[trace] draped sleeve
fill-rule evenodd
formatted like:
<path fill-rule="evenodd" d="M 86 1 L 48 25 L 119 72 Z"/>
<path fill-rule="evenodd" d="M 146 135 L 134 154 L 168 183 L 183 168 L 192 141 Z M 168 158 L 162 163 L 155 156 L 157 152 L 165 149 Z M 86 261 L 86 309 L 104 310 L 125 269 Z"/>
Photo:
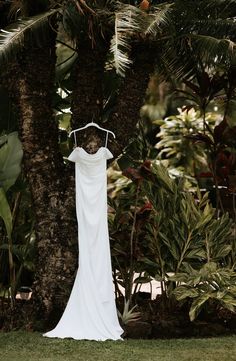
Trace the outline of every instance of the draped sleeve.
<path fill-rule="evenodd" d="M 68 157 L 67 159 L 72 162 L 76 162 L 75 163 L 78 161 L 79 157 L 79 149 L 77 148 L 76 147 Z"/>
<path fill-rule="evenodd" d="M 108 159 L 106 160 L 111 159 L 113 158 L 113 155 L 108 148 L 104 148 L 105 150 L 105 159 Z"/>

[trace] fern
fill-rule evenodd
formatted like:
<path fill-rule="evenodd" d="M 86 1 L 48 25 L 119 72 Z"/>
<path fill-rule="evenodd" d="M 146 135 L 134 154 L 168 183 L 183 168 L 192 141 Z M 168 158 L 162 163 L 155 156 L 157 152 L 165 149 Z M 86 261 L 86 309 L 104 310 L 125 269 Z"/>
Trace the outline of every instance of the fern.
<path fill-rule="evenodd" d="M 45 32 L 45 26 L 48 22 L 48 18 L 52 15 L 57 13 L 59 9 L 55 9 L 47 12 L 30 18 L 22 19 L 17 22 L 13 24 L 6 30 L 1 29 L 0 34 L 0 62 L 5 62 L 11 60 L 19 51 L 23 47 L 25 40 L 26 36 L 31 36 L 40 46 L 40 44 Z"/>

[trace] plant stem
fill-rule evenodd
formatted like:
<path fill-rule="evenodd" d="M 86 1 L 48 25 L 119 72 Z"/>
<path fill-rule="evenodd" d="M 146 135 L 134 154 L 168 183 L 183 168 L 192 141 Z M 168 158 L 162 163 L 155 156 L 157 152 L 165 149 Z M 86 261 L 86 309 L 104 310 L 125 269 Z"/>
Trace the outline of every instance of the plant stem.
<path fill-rule="evenodd" d="M 217 217 L 220 209 L 224 214 L 224 209 L 220 194 L 219 187 L 217 179 L 216 168 L 216 159 L 214 159 L 213 164 L 213 169 L 212 167 L 213 173 L 213 178 L 215 187 L 216 195 L 216 209 Z"/>
<path fill-rule="evenodd" d="M 8 238 L 8 249 L 9 267 L 10 285 L 10 292 L 11 302 L 11 306 L 13 309 L 15 302 L 15 269 L 13 257 L 13 246 L 12 239 L 10 238 Z"/>
<path fill-rule="evenodd" d="M 211 258 L 210 255 L 210 249 L 208 241 L 208 236 L 206 235 L 205 241 L 206 247 L 207 259 L 207 263 L 209 263 L 211 259 L 209 258 Z"/>
<path fill-rule="evenodd" d="M 179 271 L 179 269 L 183 261 L 184 257 L 185 254 L 189 246 L 192 236 L 192 232 L 190 231 L 188 235 L 188 237 L 185 243 L 182 251 L 181 254 L 180 258 L 177 265 L 176 270 L 175 272 L 178 273 Z"/>
<path fill-rule="evenodd" d="M 140 184 L 139 182 L 136 191 L 135 201 L 134 210 L 133 222 L 131 231 L 130 242 L 130 263 L 129 282 L 129 286 L 127 294 L 127 301 L 128 299 L 131 305 L 132 291 L 133 282 L 134 272 L 133 260 L 134 252 L 134 237 L 136 225 L 137 211 L 138 209 L 137 204 L 138 206 L 138 201 L 140 189 Z"/>

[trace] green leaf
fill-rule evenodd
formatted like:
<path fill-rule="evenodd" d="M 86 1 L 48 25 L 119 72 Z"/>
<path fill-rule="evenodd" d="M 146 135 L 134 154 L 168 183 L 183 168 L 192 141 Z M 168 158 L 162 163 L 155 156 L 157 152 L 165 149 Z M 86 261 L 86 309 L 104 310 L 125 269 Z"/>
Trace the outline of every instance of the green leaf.
<path fill-rule="evenodd" d="M 15 182 L 21 171 L 21 162 L 23 154 L 21 143 L 18 137 L 17 132 L 13 132 L 5 136 L 0 137 L 0 144 L 3 144 L 0 150 L 0 186 L 4 189 L 5 193 Z"/>
<path fill-rule="evenodd" d="M 169 279 L 170 281 L 183 282 L 185 283 L 188 279 L 188 275 L 187 273 L 183 273 L 179 272 L 173 275 L 169 276 Z"/>
<path fill-rule="evenodd" d="M 189 316 L 191 321 L 194 321 L 196 317 L 197 317 L 201 310 L 201 309 L 203 306 L 208 300 L 212 295 L 209 293 L 205 293 L 199 297 L 198 298 L 194 300 L 192 304 L 189 312 Z"/>
<path fill-rule="evenodd" d="M 227 294 L 222 297 L 217 297 L 226 305 L 230 305 L 234 307 L 236 307 L 236 297 L 233 297 L 228 294 Z"/>
<path fill-rule="evenodd" d="M 228 125 L 230 126 L 228 127 L 235 127 L 236 125 L 236 100 L 230 100 L 228 104 L 227 111 L 227 117 L 226 117 Z"/>
<path fill-rule="evenodd" d="M 140 284 L 142 283 L 143 284 L 151 282 L 153 280 L 149 277 L 140 277 L 142 276 L 135 278 L 133 282 L 136 283 L 140 283 Z"/>
<path fill-rule="evenodd" d="M 193 249 L 189 251 L 185 254 L 185 258 L 188 259 L 197 259 L 201 260 L 206 258 L 206 252 L 205 250 L 200 248 L 195 248 L 197 249 Z"/>
<path fill-rule="evenodd" d="M 208 277 L 212 275 L 212 273 L 216 272 L 217 270 L 217 264 L 214 262 L 209 262 L 205 264 L 204 264 L 201 269 L 200 271 L 201 275 L 205 276 L 203 277 Z"/>
<path fill-rule="evenodd" d="M 158 165 L 158 166 L 154 164 L 153 166 L 153 170 L 157 177 L 157 181 L 161 183 L 159 184 L 169 193 L 174 193 L 175 191 L 175 186 L 174 182 L 169 175 L 167 169 L 162 165 Z"/>
<path fill-rule="evenodd" d="M 166 280 L 162 278 L 164 277 L 159 274 L 155 274 L 154 278 L 156 281 L 161 282 L 165 281 Z"/>
<path fill-rule="evenodd" d="M 208 214 L 205 212 L 202 215 L 202 216 L 198 222 L 195 227 L 195 231 L 200 231 L 209 224 L 209 223 L 212 219 L 213 218 L 213 214 L 211 213 Z M 205 210 L 207 206 L 206 206 L 204 210 L 205 211 Z"/>
<path fill-rule="evenodd" d="M 10 240 L 11 237 L 13 224 L 12 226 L 12 216 L 9 204 L 7 200 L 5 192 L 3 188 L 0 188 L 0 217 L 3 219 L 7 233 L 7 235 Z"/>
<path fill-rule="evenodd" d="M 178 301 L 183 300 L 189 297 L 191 298 L 195 298 L 199 296 L 199 294 L 198 290 L 193 288 L 189 288 L 186 286 L 178 286 L 173 292 L 173 293 Z"/>
<path fill-rule="evenodd" d="M 223 258 L 227 256 L 229 254 L 232 249 L 232 245 L 224 245 L 220 247 L 217 247 L 217 249 L 215 253 L 213 254 L 213 258 L 216 259 Z"/>

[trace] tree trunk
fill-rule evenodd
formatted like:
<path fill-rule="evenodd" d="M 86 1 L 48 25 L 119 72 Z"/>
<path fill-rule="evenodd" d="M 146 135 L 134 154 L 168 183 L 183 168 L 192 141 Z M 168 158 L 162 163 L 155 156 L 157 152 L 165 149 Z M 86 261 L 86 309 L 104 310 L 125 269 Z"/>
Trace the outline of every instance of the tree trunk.
<path fill-rule="evenodd" d="M 87 41 L 82 42 L 78 42 L 77 50 L 78 52 L 78 60 L 73 72 L 74 85 L 73 89 L 71 110 L 72 112 L 72 119 L 71 124 L 73 129 L 79 127 L 83 126 L 89 122 L 93 121 L 99 123 L 101 119 L 103 106 L 103 79 L 104 69 L 108 48 L 108 43 L 101 41 L 93 48 L 90 40 L 88 38 Z M 96 151 L 98 147 L 102 145 L 104 134 L 104 132 L 99 132 L 94 128 L 91 128 L 76 135 L 78 143 L 86 148 L 90 152 Z"/>
<path fill-rule="evenodd" d="M 119 155 L 135 133 L 136 129 L 136 125 L 140 117 L 140 109 L 143 104 L 150 76 L 153 71 L 154 63 L 154 58 L 152 52 L 152 48 L 146 43 L 139 42 L 133 45 L 131 56 L 134 60 L 132 67 L 128 70 L 120 88 L 115 108 L 109 120 L 106 124 L 106 128 L 112 130 L 116 135 L 116 142 L 111 142 L 110 147 L 115 157 Z M 79 45 L 78 52 L 79 58 L 74 70 L 74 85 L 72 103 L 72 128 L 84 125 L 93 120 L 99 122 L 101 117 L 103 101 L 103 81 L 104 67 L 108 48 L 109 47 L 105 44 L 99 48 L 94 49 L 86 42 Z M 77 134 L 77 142 L 92 152 L 105 143 L 104 136 L 104 132 L 99 132 L 95 129 L 90 129 Z"/>
<path fill-rule="evenodd" d="M 26 47 L 8 77 L 8 88 L 19 113 L 19 133 L 22 143 L 24 152 L 23 165 L 24 172 L 27 177 L 31 190 L 36 221 L 35 228 L 37 243 L 37 254 L 35 280 L 33 290 L 33 299 L 36 318 L 49 323 L 56 321 L 63 310 L 72 286 L 77 262 L 77 227 L 75 219 L 74 190 L 74 180 L 70 167 L 66 168 L 61 155 L 58 142 L 58 126 L 52 113 L 52 96 L 54 85 L 55 57 L 55 32 L 49 29 L 49 34 L 47 42 L 43 47 Z M 12 88 L 15 82 L 17 92 Z M 17 76 L 17 82 L 13 81 Z"/>
<path fill-rule="evenodd" d="M 127 72 L 119 91 L 117 102 L 108 124 L 112 130 L 116 135 L 116 142 L 113 142 L 110 147 L 115 157 L 116 157 L 122 152 L 123 148 L 129 144 L 130 140 L 136 133 L 136 126 L 140 118 L 140 110 L 144 102 L 150 76 L 154 69 L 154 63 L 153 48 L 147 43 L 143 43 L 141 40 L 133 45 L 131 56 L 133 60 L 133 63 L 131 67 Z"/>
<path fill-rule="evenodd" d="M 51 101 L 54 82 L 55 54 L 54 33 L 52 43 L 42 49 L 37 49 L 26 53 L 25 61 L 21 62 L 24 70 L 24 75 L 19 83 L 20 98 L 19 103 L 21 114 L 20 131 L 24 152 L 24 167 L 31 187 L 36 217 L 36 228 L 38 243 L 38 262 L 36 266 L 36 271 L 34 289 L 35 302 L 47 317 L 51 319 L 51 313 L 57 311 L 61 312 L 68 297 L 74 276 L 77 261 L 71 245 L 75 245 L 77 237 L 74 209 L 74 200 L 73 193 L 69 191 L 74 188 L 73 179 L 65 170 L 58 143 L 58 126 L 52 114 L 52 106 Z"/>

